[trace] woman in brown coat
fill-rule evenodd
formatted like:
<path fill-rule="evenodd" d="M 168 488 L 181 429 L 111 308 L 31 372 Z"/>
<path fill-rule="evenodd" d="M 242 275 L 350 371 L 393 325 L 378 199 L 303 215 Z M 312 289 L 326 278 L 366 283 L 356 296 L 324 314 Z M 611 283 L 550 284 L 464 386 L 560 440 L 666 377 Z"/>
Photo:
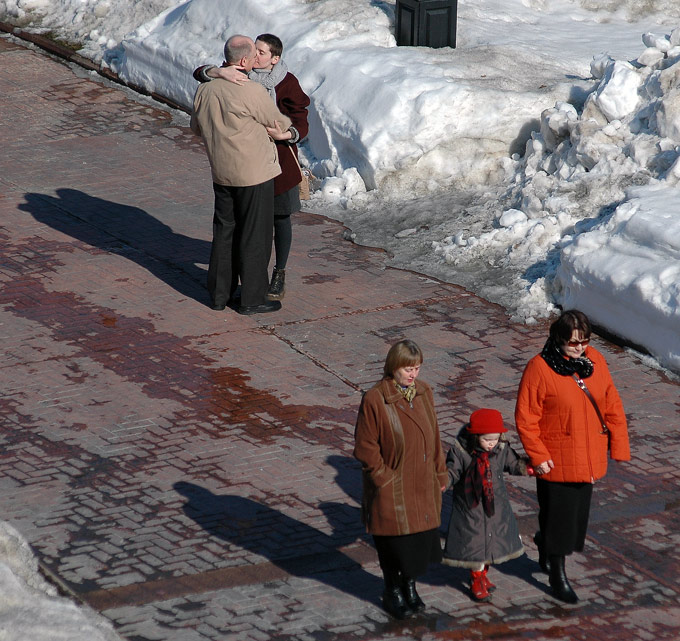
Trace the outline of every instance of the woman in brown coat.
<path fill-rule="evenodd" d="M 565 574 L 565 556 L 583 551 L 594 482 L 606 474 L 608 452 L 613 460 L 625 461 L 630 459 L 627 423 L 622 404 L 602 354 L 590 346 L 591 327 L 586 315 L 576 309 L 564 312 L 551 326 L 550 335 L 541 353 L 530 360 L 526 367 L 520 383 L 515 413 L 518 434 L 537 476 L 537 495 L 539 506 L 539 530 L 534 539 L 539 549 L 539 564 L 549 574 L 552 590 L 557 599 L 574 604 L 578 599 Z"/>
<path fill-rule="evenodd" d="M 441 561 L 442 553 L 439 533 L 442 493 L 447 483 L 447 471 L 443 454 L 431 388 L 417 378 L 423 359 L 421 350 L 412 340 L 402 340 L 391 347 L 386 358 L 383 379 L 364 395 L 356 424 L 354 456 L 362 463 L 363 481 L 362 519 L 369 533 L 373 536 L 385 582 L 383 605 L 388 612 L 401 620 L 426 607 L 416 591 L 415 579 L 426 571 L 428 564 Z"/>

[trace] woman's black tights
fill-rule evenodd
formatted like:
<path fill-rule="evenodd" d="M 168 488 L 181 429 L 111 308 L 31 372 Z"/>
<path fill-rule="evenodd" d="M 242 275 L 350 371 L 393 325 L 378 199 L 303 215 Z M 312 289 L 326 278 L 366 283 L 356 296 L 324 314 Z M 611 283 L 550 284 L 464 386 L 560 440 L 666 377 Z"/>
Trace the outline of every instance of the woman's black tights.
<path fill-rule="evenodd" d="M 274 221 L 274 237 L 275 259 L 275 268 L 278 270 L 284 270 L 286 266 L 292 242 L 292 227 L 290 215 L 284 216 L 275 216 Z"/>

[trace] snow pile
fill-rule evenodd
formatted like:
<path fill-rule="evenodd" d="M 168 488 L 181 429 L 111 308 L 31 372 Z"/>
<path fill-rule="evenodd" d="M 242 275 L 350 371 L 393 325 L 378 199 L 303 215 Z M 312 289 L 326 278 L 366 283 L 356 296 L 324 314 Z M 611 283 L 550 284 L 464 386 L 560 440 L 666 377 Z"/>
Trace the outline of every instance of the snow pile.
<path fill-rule="evenodd" d="M 680 176 L 680 27 L 667 36 L 643 35 L 646 48 L 634 63 L 613 60 L 610 56 L 595 56 L 590 70 L 598 82 L 581 106 L 562 101 L 541 113 L 540 131 L 532 134 L 523 159 L 515 158 L 518 169 L 506 198 L 512 206 L 498 213 L 493 229 L 473 238 L 455 234 L 433 244 L 434 251 L 452 265 L 465 264 L 486 254 L 496 257 L 498 267 L 516 272 L 524 293 L 516 303 L 515 315 L 526 320 L 542 306 L 549 311 L 553 303 L 582 309 L 598 323 L 651 351 L 664 365 L 680 369 L 680 218 L 676 215 L 680 201 L 677 186 Z M 658 329 L 653 338 L 648 336 L 650 325 Z"/>
<path fill-rule="evenodd" d="M 565 307 L 582 309 L 601 325 L 612 328 L 632 342 L 644 346 L 663 364 L 680 372 L 680 215 L 680 191 L 663 184 L 628 189 L 626 201 L 617 208 L 613 216 L 590 231 L 564 242 L 561 263 L 557 271 L 558 297 Z"/>
<path fill-rule="evenodd" d="M 5 641 L 47 640 L 52 641 L 121 641 L 109 622 L 92 612 L 58 596 L 55 588 L 46 582 L 39 573 L 37 562 L 27 543 L 15 529 L 5 522 L 0 522 L 0 637 Z"/>
<path fill-rule="evenodd" d="M 177 4 L 177 0 L 127 0 L 123 3 L 119 0 L 0 0 L 0 15 L 5 20 L 36 33 L 54 32 L 57 37 L 70 43 L 81 45 L 80 54 L 97 62 L 101 61 L 106 50 L 117 46 L 124 37 L 145 22 L 155 17 L 164 10 Z"/>

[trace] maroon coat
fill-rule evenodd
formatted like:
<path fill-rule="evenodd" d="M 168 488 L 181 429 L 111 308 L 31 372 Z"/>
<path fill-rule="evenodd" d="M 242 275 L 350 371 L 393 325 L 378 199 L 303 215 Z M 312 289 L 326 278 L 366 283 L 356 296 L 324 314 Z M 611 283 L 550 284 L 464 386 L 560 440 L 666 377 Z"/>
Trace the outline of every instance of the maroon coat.
<path fill-rule="evenodd" d="M 304 139 L 308 133 L 308 127 L 307 108 L 310 103 L 310 99 L 301 88 L 297 78 L 289 71 L 284 78 L 276 87 L 276 102 L 280 112 L 291 119 L 293 127 L 299 132 L 300 140 Z M 297 158 L 297 146 L 282 142 L 277 142 L 278 157 L 282 172 L 274 181 L 275 196 L 285 192 L 301 182 L 300 169 L 292 156 L 291 149 Z"/>

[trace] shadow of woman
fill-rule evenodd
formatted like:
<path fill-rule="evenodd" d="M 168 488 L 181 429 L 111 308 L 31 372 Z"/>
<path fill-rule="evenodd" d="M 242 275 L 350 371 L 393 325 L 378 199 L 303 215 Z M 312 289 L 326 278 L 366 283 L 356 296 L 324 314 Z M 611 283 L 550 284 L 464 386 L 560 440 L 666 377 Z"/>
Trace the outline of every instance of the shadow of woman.
<path fill-rule="evenodd" d="M 184 513 L 212 536 L 266 558 L 275 566 L 292 576 L 312 579 L 366 601 L 375 602 L 383 581 L 368 572 L 356 561 L 339 550 L 340 540 L 256 501 L 235 495 L 217 495 L 205 488 L 190 482 L 183 481 L 174 484 L 174 489 L 188 500 L 183 507 Z M 262 576 L 262 582 L 269 580 L 267 576 Z"/>
<path fill-rule="evenodd" d="M 195 263 L 207 263 L 210 253 L 210 242 L 193 238 L 174 232 L 172 228 L 158 220 L 142 209 L 94 197 L 76 189 L 62 188 L 56 191 L 57 197 L 38 193 L 25 193 L 25 203 L 19 205 L 19 209 L 29 212 L 37 221 L 93 247 L 123 256 L 139 265 L 183 295 L 207 304 L 208 296 L 205 287 L 206 271 Z"/>
<path fill-rule="evenodd" d="M 335 482 L 346 494 L 349 498 L 361 504 L 362 488 L 361 465 L 353 456 L 333 455 L 329 455 L 326 459 L 327 463 L 336 470 Z"/>

